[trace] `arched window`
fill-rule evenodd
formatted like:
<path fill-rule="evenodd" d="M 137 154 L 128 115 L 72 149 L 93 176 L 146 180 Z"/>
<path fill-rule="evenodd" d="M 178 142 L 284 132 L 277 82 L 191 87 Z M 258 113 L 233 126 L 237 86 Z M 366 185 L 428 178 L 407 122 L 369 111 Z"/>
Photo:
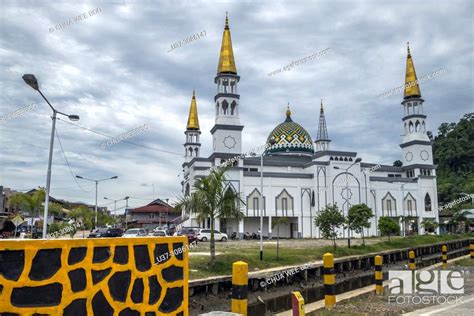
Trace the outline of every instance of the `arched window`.
<path fill-rule="evenodd" d="M 254 189 L 251 194 L 247 196 L 247 216 L 252 216 L 257 217 L 255 216 L 260 216 L 260 197 L 261 195 L 258 189 Z M 264 216 L 266 212 L 265 201 L 265 197 L 263 197 L 263 198 Z"/>
<path fill-rule="evenodd" d="M 196 157 L 200 156 L 198 154 L 199 149 L 197 148 L 195 148 L 195 153 Z"/>
<path fill-rule="evenodd" d="M 412 133 L 414 128 L 414 126 L 412 122 L 410 120 L 409 125 L 409 132 Z"/>
<path fill-rule="evenodd" d="M 185 192 L 185 196 L 189 196 L 190 194 L 190 185 L 188 182 L 186 185 Z"/>
<path fill-rule="evenodd" d="M 382 200 L 382 216 L 387 216 L 392 217 L 396 215 L 396 201 L 394 197 L 388 192 Z"/>
<path fill-rule="evenodd" d="M 428 193 L 426 193 L 425 198 L 425 211 L 427 212 L 431 212 L 432 210 L 431 199 Z"/>
<path fill-rule="evenodd" d="M 216 102 L 216 115 L 217 115 L 221 114 L 219 112 L 219 104 L 220 103 Z"/>
<path fill-rule="evenodd" d="M 231 105 L 231 115 L 234 115 L 235 113 L 236 106 L 236 102 L 234 100 Z"/>
<path fill-rule="evenodd" d="M 286 217 L 289 216 L 294 216 L 293 199 L 293 198 L 284 188 L 281 193 L 275 198 L 277 217 L 280 210 L 282 216 Z"/>
<path fill-rule="evenodd" d="M 222 103 L 222 108 L 224 116 L 225 115 L 227 115 L 228 107 L 229 105 L 227 101 L 225 99 Z"/>
<path fill-rule="evenodd" d="M 189 148 L 189 156 L 192 157 L 193 155 L 193 149 L 191 148 Z"/>
<path fill-rule="evenodd" d="M 418 132 L 420 131 L 420 127 L 421 125 L 419 121 L 417 119 L 415 126 L 415 131 Z"/>

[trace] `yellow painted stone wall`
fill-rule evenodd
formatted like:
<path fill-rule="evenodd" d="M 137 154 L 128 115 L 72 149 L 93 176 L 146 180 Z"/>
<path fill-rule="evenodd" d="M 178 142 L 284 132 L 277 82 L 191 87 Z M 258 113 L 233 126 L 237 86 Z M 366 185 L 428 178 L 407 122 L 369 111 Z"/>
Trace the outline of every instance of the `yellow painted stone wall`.
<path fill-rule="evenodd" d="M 0 315 L 32 315 L 36 313 L 43 315 L 63 315 L 138 316 L 169 315 L 184 316 L 188 315 L 188 264 L 187 237 L 175 237 L 111 238 L 83 239 L 37 240 L 0 240 Z"/>

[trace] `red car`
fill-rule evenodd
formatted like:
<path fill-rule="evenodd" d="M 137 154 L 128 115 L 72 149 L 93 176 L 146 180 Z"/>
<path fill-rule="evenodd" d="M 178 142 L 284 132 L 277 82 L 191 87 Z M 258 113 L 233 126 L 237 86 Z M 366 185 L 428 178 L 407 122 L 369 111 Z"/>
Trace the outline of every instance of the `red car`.
<path fill-rule="evenodd" d="M 197 243 L 197 234 L 194 228 L 182 228 L 181 230 L 177 232 L 178 237 L 179 236 L 183 236 L 186 235 L 188 239 L 188 244 L 195 243 Z"/>

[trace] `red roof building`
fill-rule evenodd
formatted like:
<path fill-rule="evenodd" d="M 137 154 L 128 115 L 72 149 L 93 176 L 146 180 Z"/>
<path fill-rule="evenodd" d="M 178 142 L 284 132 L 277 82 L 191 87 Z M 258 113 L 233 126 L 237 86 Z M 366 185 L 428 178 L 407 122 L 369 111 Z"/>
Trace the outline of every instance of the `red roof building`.
<path fill-rule="evenodd" d="M 138 207 L 133 209 L 129 209 L 128 213 L 129 215 L 128 220 L 129 226 L 132 225 L 136 227 L 139 227 L 151 229 L 155 228 L 157 226 L 166 225 L 170 222 L 174 222 L 176 219 L 181 217 L 180 213 L 175 212 L 173 208 L 167 203 L 160 199 L 157 199 L 144 206 Z"/>

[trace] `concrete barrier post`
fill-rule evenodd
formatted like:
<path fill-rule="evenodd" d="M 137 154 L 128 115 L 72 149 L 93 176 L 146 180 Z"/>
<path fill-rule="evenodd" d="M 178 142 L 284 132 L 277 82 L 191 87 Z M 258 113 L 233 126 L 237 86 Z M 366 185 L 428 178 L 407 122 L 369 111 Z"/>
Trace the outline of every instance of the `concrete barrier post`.
<path fill-rule="evenodd" d="M 448 250 L 446 245 L 443 245 L 442 248 L 442 267 L 443 269 L 447 269 L 447 252 Z"/>
<path fill-rule="evenodd" d="M 375 284 L 376 294 L 379 295 L 383 295 L 383 275 L 382 268 L 383 260 L 382 256 L 378 255 L 376 256 L 375 257 Z"/>
<path fill-rule="evenodd" d="M 238 261 L 233 263 L 232 276 L 232 287 L 231 308 L 231 312 L 241 314 L 245 316 L 247 315 L 247 310 L 248 300 L 247 296 L 248 286 L 248 264 L 242 261 Z"/>
<path fill-rule="evenodd" d="M 323 255 L 324 279 L 325 305 L 326 309 L 332 309 L 336 302 L 335 293 L 335 278 L 334 261 L 334 257 L 332 253 L 327 253 Z"/>
<path fill-rule="evenodd" d="M 416 270 L 415 255 L 415 253 L 412 249 L 409 253 L 409 269 L 412 270 Z"/>
<path fill-rule="evenodd" d="M 293 311 L 292 315 L 295 316 L 305 316 L 304 303 L 304 299 L 299 291 L 294 291 L 296 292 L 292 292 L 291 299 L 292 297 L 292 311 Z"/>

